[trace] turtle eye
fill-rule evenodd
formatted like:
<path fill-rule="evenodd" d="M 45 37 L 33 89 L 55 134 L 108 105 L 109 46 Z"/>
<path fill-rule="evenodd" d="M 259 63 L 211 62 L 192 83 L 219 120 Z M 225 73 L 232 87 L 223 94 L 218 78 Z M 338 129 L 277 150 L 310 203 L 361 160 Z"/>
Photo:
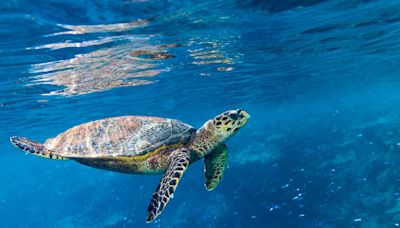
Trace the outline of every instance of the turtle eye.
<path fill-rule="evenodd" d="M 239 116 L 238 112 L 233 112 L 235 113 L 230 113 L 229 116 L 231 119 L 236 120 L 240 117 Z"/>

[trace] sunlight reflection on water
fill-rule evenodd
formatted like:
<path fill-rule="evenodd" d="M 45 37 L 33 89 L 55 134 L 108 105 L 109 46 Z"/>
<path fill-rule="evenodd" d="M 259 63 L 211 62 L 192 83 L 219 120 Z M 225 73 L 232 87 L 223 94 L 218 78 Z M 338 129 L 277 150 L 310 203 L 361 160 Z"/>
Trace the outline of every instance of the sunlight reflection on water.
<path fill-rule="evenodd" d="M 165 49 L 178 46 L 171 44 L 161 45 L 152 45 L 149 41 L 152 36 L 119 35 L 121 36 L 115 36 L 103 37 L 93 40 L 78 42 L 65 41 L 37 46 L 30 49 L 46 49 L 55 50 L 67 48 L 77 48 L 88 47 L 107 44 L 113 42 L 119 42 L 119 44 L 109 47 L 101 48 L 94 51 L 82 54 L 76 54 L 74 58 L 37 64 L 32 64 L 30 73 L 36 75 L 31 77 L 32 81 L 28 86 L 41 85 L 47 84 L 48 85 L 63 86 L 63 89 L 53 91 L 41 95 L 54 95 L 71 96 L 103 91 L 119 87 L 144 85 L 153 83 L 156 81 L 146 79 L 154 77 L 164 71 L 155 60 L 160 60 L 172 57 Z M 106 25 L 82 26 L 75 26 L 63 25 L 64 28 L 70 29 L 70 31 L 54 34 L 52 35 L 71 34 L 75 35 L 79 34 L 105 32 L 117 32 L 129 30 L 147 24 L 146 19 L 132 22 Z"/>

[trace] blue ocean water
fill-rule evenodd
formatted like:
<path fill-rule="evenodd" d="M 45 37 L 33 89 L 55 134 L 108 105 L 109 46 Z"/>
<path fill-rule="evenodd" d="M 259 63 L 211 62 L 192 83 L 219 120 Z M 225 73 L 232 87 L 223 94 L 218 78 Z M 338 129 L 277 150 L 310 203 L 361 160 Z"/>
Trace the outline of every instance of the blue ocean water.
<path fill-rule="evenodd" d="M 0 184 L 0 220 L 3 227 L 323 227 L 397 227 L 400 223 L 400 67 L 400 3 L 395 0 L 362 0 L 210 1 L 157 1 L 133 0 L 115 1 L 7 0 L 0 3 Z M 75 125 L 93 120 L 120 115 L 149 115 L 179 119 L 198 128 L 207 120 L 227 109 L 243 108 L 252 115 L 252 120 L 229 141 L 229 166 L 221 183 L 213 192 L 207 192 L 204 187 L 203 163 L 199 161 L 190 167 L 181 181 L 174 198 L 155 222 L 149 225 L 145 223 L 147 205 L 161 176 L 135 176 L 94 169 L 71 161 L 53 161 L 25 154 L 12 146 L 8 137 L 15 135 L 28 137 L 42 142 Z"/>

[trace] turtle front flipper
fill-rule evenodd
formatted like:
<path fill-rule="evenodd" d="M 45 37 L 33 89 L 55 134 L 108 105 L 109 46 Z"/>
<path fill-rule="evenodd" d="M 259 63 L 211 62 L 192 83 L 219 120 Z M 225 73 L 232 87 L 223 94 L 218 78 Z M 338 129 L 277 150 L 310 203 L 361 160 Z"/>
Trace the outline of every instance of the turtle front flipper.
<path fill-rule="evenodd" d="M 209 154 L 205 156 L 205 172 L 206 182 L 205 186 L 208 191 L 212 190 L 218 185 L 224 174 L 225 169 L 228 163 L 228 150 L 227 146 L 224 144 L 215 149 Z"/>
<path fill-rule="evenodd" d="M 68 158 L 55 154 L 54 151 L 51 151 L 45 148 L 46 147 L 42 144 L 26 138 L 14 136 L 10 138 L 10 141 L 18 148 L 22 150 L 30 153 L 34 155 L 50 159 L 59 160 L 68 160 Z"/>
<path fill-rule="evenodd" d="M 153 194 L 152 198 L 148 207 L 146 221 L 151 222 L 160 215 L 177 187 L 180 179 L 187 168 L 189 164 L 190 158 L 190 153 L 188 149 L 184 148 L 180 148 L 172 152 L 169 158 L 169 164 L 167 169 L 157 188 Z"/>

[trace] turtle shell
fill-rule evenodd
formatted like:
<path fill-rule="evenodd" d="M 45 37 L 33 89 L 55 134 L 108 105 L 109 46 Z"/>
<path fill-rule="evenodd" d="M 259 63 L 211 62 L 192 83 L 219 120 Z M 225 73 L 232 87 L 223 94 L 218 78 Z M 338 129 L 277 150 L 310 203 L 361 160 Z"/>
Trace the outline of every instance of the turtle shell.
<path fill-rule="evenodd" d="M 48 149 L 54 151 L 62 156 L 77 157 L 99 157 L 122 156 L 134 156 L 143 155 L 151 152 L 163 146 L 175 145 L 176 146 L 182 146 L 189 142 L 191 136 L 195 129 L 189 125 L 177 120 L 157 117 L 133 116 L 122 116 L 94 121 L 82 124 L 69 129 L 56 137 L 48 139 L 43 145 Z"/>

